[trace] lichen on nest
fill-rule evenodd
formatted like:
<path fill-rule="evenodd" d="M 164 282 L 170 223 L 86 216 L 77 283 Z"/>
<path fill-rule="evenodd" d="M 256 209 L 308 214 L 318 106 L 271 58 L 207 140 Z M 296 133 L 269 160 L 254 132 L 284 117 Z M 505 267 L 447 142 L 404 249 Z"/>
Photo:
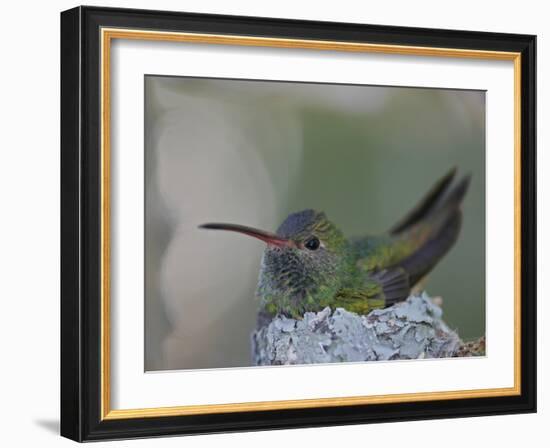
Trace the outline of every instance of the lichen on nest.
<path fill-rule="evenodd" d="M 317 313 L 307 311 L 301 320 L 278 316 L 252 334 L 252 360 L 254 365 L 279 365 L 368 361 L 406 359 L 439 358 L 478 355 L 483 353 L 471 353 L 463 350 L 465 346 L 456 332 L 450 329 L 442 319 L 442 309 L 434 303 L 426 293 L 409 296 L 405 301 L 384 309 L 375 310 L 366 315 L 360 315 L 338 308 L 333 311 L 328 307 Z"/>

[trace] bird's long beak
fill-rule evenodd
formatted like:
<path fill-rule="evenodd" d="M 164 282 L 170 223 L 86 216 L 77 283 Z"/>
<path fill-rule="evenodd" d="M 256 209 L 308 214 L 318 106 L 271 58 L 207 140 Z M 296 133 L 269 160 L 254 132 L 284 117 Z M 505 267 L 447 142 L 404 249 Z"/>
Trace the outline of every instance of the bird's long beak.
<path fill-rule="evenodd" d="M 207 223 L 199 226 L 199 228 L 214 230 L 223 230 L 236 232 L 256 238 L 270 245 L 281 247 L 294 247 L 295 245 L 293 241 L 288 239 L 283 238 L 273 233 L 242 225 L 222 223 Z"/>

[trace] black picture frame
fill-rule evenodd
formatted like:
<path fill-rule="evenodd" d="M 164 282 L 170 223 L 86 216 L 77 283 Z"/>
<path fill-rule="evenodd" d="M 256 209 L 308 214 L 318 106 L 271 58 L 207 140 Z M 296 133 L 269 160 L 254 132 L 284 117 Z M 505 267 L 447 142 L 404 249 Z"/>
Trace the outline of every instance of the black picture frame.
<path fill-rule="evenodd" d="M 536 412 L 536 124 L 536 36 L 526 35 L 291 20 L 91 7 L 77 7 L 61 14 L 61 435 L 79 441 L 305 427 Z M 511 52 L 521 53 L 521 282 L 521 394 L 511 396 L 345 406 L 139 418 L 101 419 L 101 265 L 100 242 L 101 233 L 100 136 L 100 31 L 101 27 L 191 32 L 212 34 L 336 41 Z"/>

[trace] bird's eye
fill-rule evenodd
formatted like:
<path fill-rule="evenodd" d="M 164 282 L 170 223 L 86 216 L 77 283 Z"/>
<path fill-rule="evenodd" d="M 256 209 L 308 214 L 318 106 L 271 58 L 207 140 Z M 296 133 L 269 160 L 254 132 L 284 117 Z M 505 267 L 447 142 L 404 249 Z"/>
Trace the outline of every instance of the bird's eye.
<path fill-rule="evenodd" d="M 311 237 L 305 242 L 304 247 L 305 247 L 310 250 L 317 250 L 320 246 L 320 242 L 318 238 L 316 237 Z"/>

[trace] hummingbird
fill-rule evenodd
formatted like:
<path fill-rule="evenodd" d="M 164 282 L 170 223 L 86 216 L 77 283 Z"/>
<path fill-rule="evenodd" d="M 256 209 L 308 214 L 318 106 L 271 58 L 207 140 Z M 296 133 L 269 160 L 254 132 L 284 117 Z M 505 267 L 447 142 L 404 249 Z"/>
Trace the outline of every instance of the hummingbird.
<path fill-rule="evenodd" d="M 262 318 L 280 315 L 300 320 L 306 312 L 318 312 L 328 306 L 332 309 L 343 308 L 351 312 L 364 315 L 375 309 L 384 308 L 404 300 L 410 295 L 411 290 L 431 271 L 454 244 L 460 232 L 462 220 L 461 204 L 467 192 L 470 181 L 470 174 L 455 182 L 457 168 L 453 168 L 434 185 L 414 208 L 386 232 L 380 235 L 368 235 L 357 238 L 347 238 L 336 224 L 329 220 L 324 212 L 310 209 L 290 214 L 274 233 L 238 224 L 220 223 L 201 224 L 200 228 L 235 232 L 255 238 L 266 244 L 261 261 L 256 295 L 260 298 L 260 314 Z"/>

